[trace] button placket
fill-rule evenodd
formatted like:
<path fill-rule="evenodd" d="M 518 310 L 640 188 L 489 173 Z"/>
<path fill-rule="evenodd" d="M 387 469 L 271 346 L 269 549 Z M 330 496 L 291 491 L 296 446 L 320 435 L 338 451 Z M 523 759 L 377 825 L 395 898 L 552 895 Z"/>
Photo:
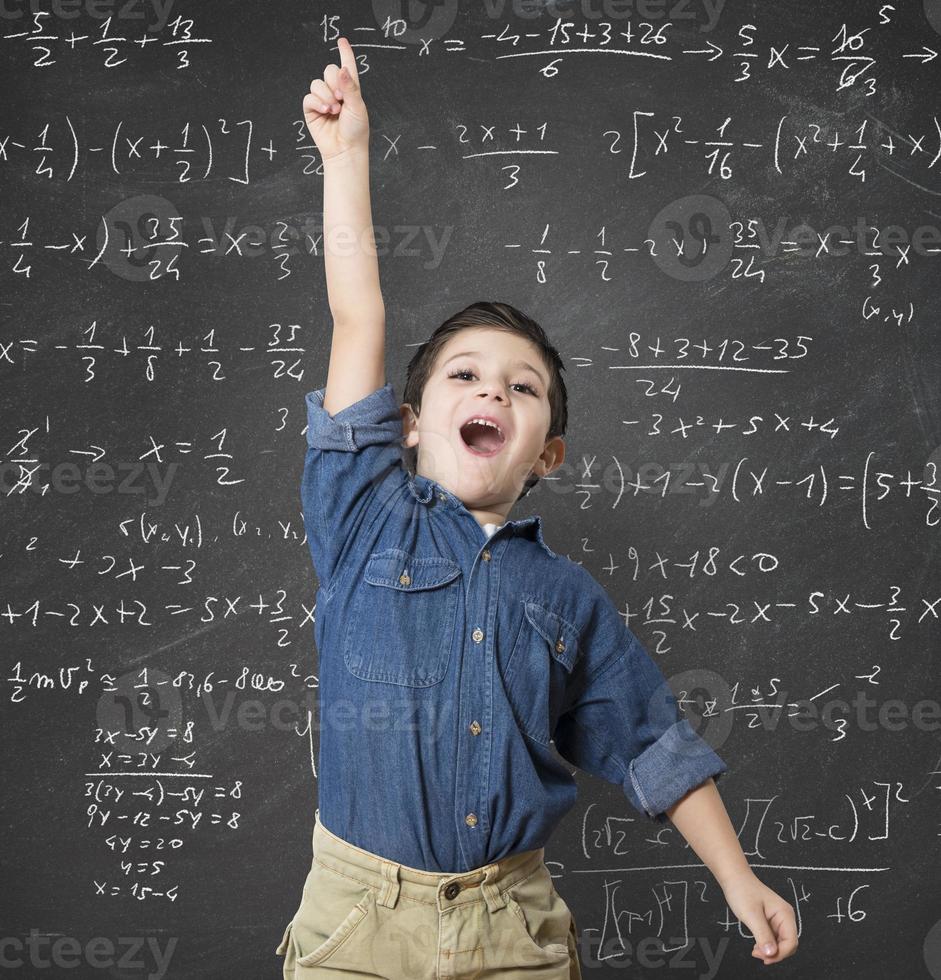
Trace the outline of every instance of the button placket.
<path fill-rule="evenodd" d="M 467 617 L 470 624 L 477 620 L 470 634 L 476 652 L 486 655 L 487 625 L 492 620 L 490 592 L 495 579 L 483 573 L 476 581 L 474 572 L 482 572 L 483 566 L 475 564 L 467 593 Z M 484 731 L 480 719 L 486 716 L 487 671 L 492 669 L 492 665 L 485 662 L 479 666 L 486 668 L 466 672 L 468 690 L 462 701 L 467 707 L 472 720 L 466 726 L 467 731 L 474 739 Z M 488 797 L 488 783 L 486 767 L 473 765 L 475 746 L 468 740 L 466 751 L 467 767 L 466 802 L 486 801 Z M 485 546 L 478 557 L 496 574 L 496 565 L 490 565 L 494 557 L 494 550 Z M 466 828 L 476 828 L 481 820 L 472 810 L 464 815 L 463 822 Z M 473 781 L 478 773 L 479 786 Z M 476 583 L 479 589 L 474 589 Z"/>

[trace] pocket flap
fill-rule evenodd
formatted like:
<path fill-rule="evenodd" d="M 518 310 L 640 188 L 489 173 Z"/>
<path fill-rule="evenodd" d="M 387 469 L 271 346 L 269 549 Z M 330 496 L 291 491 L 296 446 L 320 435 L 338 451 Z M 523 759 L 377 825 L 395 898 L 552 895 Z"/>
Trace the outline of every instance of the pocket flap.
<path fill-rule="evenodd" d="M 404 591 L 414 591 L 434 588 L 450 582 L 461 574 L 460 566 L 450 559 L 438 556 L 428 557 L 419 557 L 399 549 L 390 549 L 371 555 L 366 565 L 365 580 L 371 584 L 388 587 Z"/>
<path fill-rule="evenodd" d="M 541 634 L 550 646 L 554 657 L 565 666 L 567 670 L 572 671 L 578 655 L 578 631 L 564 619 L 538 603 L 526 600 L 524 604 L 526 617 L 534 628 Z"/>

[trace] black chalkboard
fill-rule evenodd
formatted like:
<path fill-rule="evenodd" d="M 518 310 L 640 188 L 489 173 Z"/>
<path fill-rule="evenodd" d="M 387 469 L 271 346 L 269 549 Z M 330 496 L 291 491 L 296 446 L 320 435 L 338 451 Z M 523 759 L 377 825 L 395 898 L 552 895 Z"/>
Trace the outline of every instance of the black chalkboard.
<path fill-rule="evenodd" d="M 278 978 L 275 947 L 301 896 L 317 799 L 313 575 L 299 507 L 306 392 L 325 385 L 331 326 L 320 247 L 323 174 L 301 117 L 301 99 L 345 35 L 354 42 L 371 118 L 373 204 L 388 322 L 388 376 L 401 396 L 408 357 L 444 318 L 478 299 L 508 301 L 541 322 L 565 359 L 570 402 L 567 462 L 511 515 L 543 514 L 549 545 L 598 577 L 666 675 L 697 728 L 731 766 L 720 791 L 756 873 L 797 909 L 801 949 L 778 973 L 841 978 L 941 977 L 941 889 L 938 884 L 941 450 L 941 84 L 941 4 L 676 0 L 365 4 L 33 0 L 2 8 L 0 431 L 2 463 L 0 582 L 3 718 L 2 966 L 16 976 Z M 578 925 L 585 975 L 747 977 L 762 969 L 715 882 L 672 826 L 652 827 L 613 786 L 581 774 L 581 798 L 545 852 Z"/>

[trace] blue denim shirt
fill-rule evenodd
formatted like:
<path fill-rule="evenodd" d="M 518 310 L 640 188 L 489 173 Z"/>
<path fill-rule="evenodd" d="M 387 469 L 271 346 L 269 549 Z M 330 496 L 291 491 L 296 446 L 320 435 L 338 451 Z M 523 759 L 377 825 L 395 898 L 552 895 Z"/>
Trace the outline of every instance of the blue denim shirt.
<path fill-rule="evenodd" d="M 439 872 L 464 872 L 513 853 L 545 846 L 555 827 L 577 800 L 577 787 L 566 761 L 621 788 L 633 808 L 654 822 L 666 823 L 665 809 L 707 778 L 727 771 L 725 763 L 682 717 L 664 677 L 589 571 L 547 547 L 539 515 L 508 521 L 490 537 L 458 497 L 431 478 L 409 475 L 403 460 L 401 416 L 392 386 L 388 384 L 331 417 L 323 407 L 324 389 L 307 394 L 307 449 L 301 492 L 307 540 L 318 579 L 314 634 L 319 656 L 319 817 L 327 829 L 353 844 L 412 867 Z"/>

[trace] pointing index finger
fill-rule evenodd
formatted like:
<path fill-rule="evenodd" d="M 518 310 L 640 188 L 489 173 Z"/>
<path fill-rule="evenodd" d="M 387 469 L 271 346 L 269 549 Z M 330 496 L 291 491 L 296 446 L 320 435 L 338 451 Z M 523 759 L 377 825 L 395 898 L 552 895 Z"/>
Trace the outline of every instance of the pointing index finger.
<path fill-rule="evenodd" d="M 352 46 L 346 37 L 340 36 L 337 41 L 341 64 L 341 67 L 345 67 L 354 81 L 358 81 L 358 75 L 355 56 Z"/>

